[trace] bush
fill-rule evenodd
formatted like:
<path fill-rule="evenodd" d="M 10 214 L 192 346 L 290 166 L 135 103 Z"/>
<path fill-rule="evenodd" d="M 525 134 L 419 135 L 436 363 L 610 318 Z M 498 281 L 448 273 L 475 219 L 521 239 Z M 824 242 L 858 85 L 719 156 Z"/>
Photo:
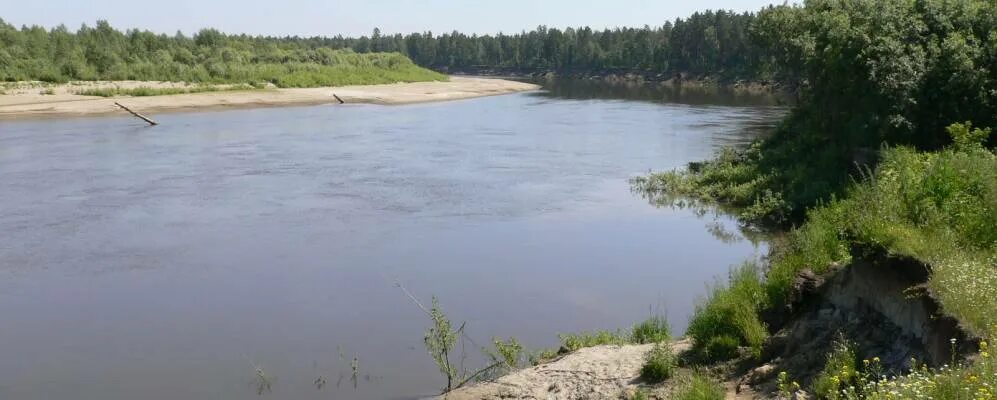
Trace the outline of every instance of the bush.
<path fill-rule="evenodd" d="M 688 381 L 684 383 L 677 389 L 672 398 L 675 400 L 722 400 L 726 397 L 726 392 L 720 383 L 700 373 L 695 373 Z"/>
<path fill-rule="evenodd" d="M 765 296 L 758 267 L 752 263 L 746 263 L 731 272 L 729 285 L 716 285 L 708 297 L 696 307 L 687 332 L 694 340 L 694 349 L 709 361 L 721 361 L 733 356 L 737 351 L 731 352 L 730 347 L 745 346 L 750 347 L 755 355 L 760 353 L 762 344 L 768 335 L 767 329 L 759 318 L 758 313 L 765 303 Z M 709 352 L 711 346 L 714 353 Z"/>
<path fill-rule="evenodd" d="M 677 359 L 669 343 L 663 342 L 655 345 L 648 353 L 640 372 L 641 379 L 649 383 L 659 383 L 672 377 L 677 367 Z"/>
<path fill-rule="evenodd" d="M 633 343 L 642 344 L 657 343 L 671 340 L 670 332 L 670 328 L 666 318 L 662 316 L 652 316 L 639 324 L 635 325 L 632 330 L 630 339 Z"/>
<path fill-rule="evenodd" d="M 733 336 L 727 335 L 721 335 L 709 338 L 703 347 L 702 354 L 706 360 L 719 361 L 729 360 L 737 357 L 740 344 L 739 339 Z"/>
<path fill-rule="evenodd" d="M 523 347 L 516 338 L 510 338 L 504 341 L 500 337 L 493 338 L 494 351 L 486 351 L 486 353 L 493 362 L 500 365 L 500 370 L 505 371 L 513 370 L 519 367 L 523 359 L 524 351 Z"/>
<path fill-rule="evenodd" d="M 818 399 L 835 400 L 839 398 L 840 392 L 842 387 L 852 387 L 856 385 L 858 381 L 857 357 L 853 347 L 850 343 L 843 341 L 835 343 L 834 349 L 828 356 L 823 370 L 814 380 L 812 387 L 813 392 Z"/>

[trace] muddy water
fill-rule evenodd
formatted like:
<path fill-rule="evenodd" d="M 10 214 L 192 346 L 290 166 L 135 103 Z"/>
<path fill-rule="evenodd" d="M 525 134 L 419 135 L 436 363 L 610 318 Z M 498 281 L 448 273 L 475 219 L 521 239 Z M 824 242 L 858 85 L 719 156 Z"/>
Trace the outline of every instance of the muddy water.
<path fill-rule="evenodd" d="M 264 398 L 410 398 L 433 393 L 442 383 L 421 342 L 427 318 L 394 283 L 398 282 L 426 303 L 435 294 L 454 321 L 466 321 L 468 335 L 479 345 L 496 336 L 516 336 L 530 348 L 556 345 L 558 332 L 625 327 L 653 312 L 667 314 L 677 331 L 683 329 L 696 297 L 731 265 L 764 252 L 764 245 L 742 239 L 731 219 L 676 209 L 657 209 L 630 193 L 626 178 L 646 171 L 673 168 L 708 156 L 722 146 L 742 144 L 785 111 L 771 99 L 639 92 L 578 86 L 565 93 L 564 85 L 551 91 L 404 107 L 326 106 L 157 115 L 162 125 L 150 129 L 127 117 L 0 122 L 0 399 L 241 399 L 257 397 L 259 367 L 270 384 Z M 358 358 L 356 380 L 350 363 Z"/>

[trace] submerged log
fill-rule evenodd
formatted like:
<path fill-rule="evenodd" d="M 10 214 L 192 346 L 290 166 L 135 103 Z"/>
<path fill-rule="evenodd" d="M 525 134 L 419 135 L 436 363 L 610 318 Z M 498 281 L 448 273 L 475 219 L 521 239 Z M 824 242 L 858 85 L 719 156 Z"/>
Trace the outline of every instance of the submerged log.
<path fill-rule="evenodd" d="M 114 103 L 114 104 L 128 112 L 134 116 L 143 120 L 152 126 L 158 125 L 158 123 L 151 119 L 130 109 L 127 107 L 117 102 Z"/>

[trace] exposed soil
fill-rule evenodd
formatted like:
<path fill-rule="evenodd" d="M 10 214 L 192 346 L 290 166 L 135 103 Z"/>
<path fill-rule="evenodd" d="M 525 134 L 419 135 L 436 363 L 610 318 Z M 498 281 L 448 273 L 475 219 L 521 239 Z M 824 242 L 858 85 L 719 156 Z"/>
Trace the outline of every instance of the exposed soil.
<path fill-rule="evenodd" d="M 976 347 L 975 339 L 967 336 L 954 320 L 943 315 L 936 301 L 924 287 L 931 268 L 912 259 L 892 256 L 869 249 L 856 249 L 855 262 L 846 266 L 840 266 L 824 276 L 818 276 L 809 271 L 800 272 L 794 283 L 791 304 L 784 309 L 775 310 L 765 315 L 766 322 L 775 332 L 767 342 L 759 359 L 747 357 L 711 367 L 713 374 L 724 378 L 728 399 L 775 398 L 778 372 L 788 371 L 792 380 L 799 381 L 805 389 L 823 368 L 828 354 L 836 341 L 847 340 L 855 346 L 858 356 L 869 359 L 879 358 L 887 375 L 899 374 L 910 369 L 912 357 L 933 367 L 968 356 Z M 648 392 L 650 398 L 666 399 L 674 388 L 675 378 L 657 387 L 644 385 L 638 379 L 640 368 L 651 345 L 633 346 L 603 346 L 579 350 L 553 362 L 515 372 L 491 382 L 482 383 L 456 391 L 446 398 L 453 399 L 627 399 L 638 389 Z M 672 348 L 679 354 L 691 348 L 691 340 L 682 340 Z M 950 341 L 957 338 L 958 347 L 953 348 Z M 689 373 L 689 369 L 683 369 L 680 375 Z"/>

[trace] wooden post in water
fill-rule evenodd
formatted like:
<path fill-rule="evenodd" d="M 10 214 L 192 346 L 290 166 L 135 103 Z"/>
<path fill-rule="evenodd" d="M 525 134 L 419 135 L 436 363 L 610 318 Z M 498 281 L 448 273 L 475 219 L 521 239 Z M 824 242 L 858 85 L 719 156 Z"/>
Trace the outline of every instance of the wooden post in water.
<path fill-rule="evenodd" d="M 332 95 L 339 103 L 340 104 L 345 104 L 345 101 L 343 100 L 338 96 L 334 93 Z"/>
<path fill-rule="evenodd" d="M 130 109 L 127 107 L 117 102 L 114 103 L 114 104 L 128 112 L 134 116 L 143 120 L 152 126 L 158 125 L 158 123 L 151 119 Z"/>

